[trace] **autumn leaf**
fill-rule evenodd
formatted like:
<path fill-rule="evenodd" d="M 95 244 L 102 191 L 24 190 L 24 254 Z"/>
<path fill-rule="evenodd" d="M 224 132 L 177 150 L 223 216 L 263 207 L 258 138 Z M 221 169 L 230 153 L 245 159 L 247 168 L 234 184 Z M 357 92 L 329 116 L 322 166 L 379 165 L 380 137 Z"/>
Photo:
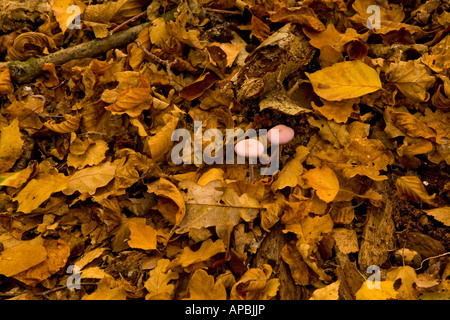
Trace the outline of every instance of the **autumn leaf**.
<path fill-rule="evenodd" d="M 432 209 L 424 210 L 427 214 L 431 216 L 435 219 L 443 223 L 444 225 L 449 226 L 450 226 L 450 207 L 446 206 L 447 207 L 441 207 Z"/>
<path fill-rule="evenodd" d="M 395 183 L 397 191 L 399 197 L 404 200 L 408 200 L 416 202 L 424 202 L 431 205 L 435 205 L 433 200 L 436 195 L 429 196 L 421 180 L 416 176 L 404 176 L 397 178 Z"/>
<path fill-rule="evenodd" d="M 282 189 L 286 187 L 295 187 L 299 182 L 300 177 L 303 173 L 304 169 L 302 163 L 306 158 L 309 153 L 308 147 L 300 146 L 296 149 L 296 153 L 293 159 L 291 159 L 289 163 L 284 167 L 278 175 L 277 179 L 272 183 L 271 188 L 274 193 L 277 189 Z"/>
<path fill-rule="evenodd" d="M 13 276 L 41 263 L 47 258 L 47 251 L 44 246 L 36 241 L 23 241 L 22 243 L 16 246 L 6 249 L 1 253 L 0 258 L 0 273 L 8 277 Z"/>
<path fill-rule="evenodd" d="M 0 67 L 0 94 L 7 94 L 12 92 L 13 90 L 13 88 L 10 77 L 10 72 L 8 67 L 4 66 L 5 67 Z"/>
<path fill-rule="evenodd" d="M 359 60 L 355 60 L 353 61 L 349 61 L 337 63 L 331 66 L 318 71 L 314 73 L 305 73 L 312 83 L 315 93 L 326 100 L 337 101 L 359 97 L 369 93 L 371 93 L 381 89 L 382 85 L 378 74 L 375 70 Z"/>
<path fill-rule="evenodd" d="M 47 128 L 55 132 L 60 133 L 70 133 L 76 131 L 79 127 L 82 115 L 80 114 L 81 115 L 71 116 L 69 115 L 65 117 L 66 119 L 65 121 L 58 123 L 57 124 L 55 120 L 50 120 L 44 123 L 43 125 Z"/>
<path fill-rule="evenodd" d="M 16 118 L 7 126 L 1 129 L 0 144 L 0 173 L 5 172 L 11 168 L 14 164 L 16 160 L 20 157 L 23 151 L 22 150 L 23 142 L 19 128 L 19 122 L 17 118 Z"/>
<path fill-rule="evenodd" d="M 278 290 L 280 283 L 279 279 L 274 278 L 270 279 L 269 278 L 272 273 L 272 266 L 265 264 L 260 268 L 252 268 L 246 271 L 238 281 L 233 286 L 230 293 L 230 300 L 268 300 L 274 297 Z"/>
<path fill-rule="evenodd" d="M 155 193 L 159 198 L 158 203 L 158 207 L 159 211 L 165 219 L 175 227 L 179 225 L 184 216 L 186 212 L 186 208 L 185 203 L 183 197 L 177 187 L 172 183 L 164 178 L 160 178 L 159 180 L 149 185 L 147 191 L 150 193 Z"/>
<path fill-rule="evenodd" d="M 160 259 L 157 263 L 156 267 L 149 272 L 149 277 L 144 284 L 145 287 L 149 293 L 144 297 L 148 300 L 170 299 L 172 296 L 175 288 L 174 284 L 168 283 L 173 280 L 177 280 L 179 278 L 179 274 L 167 268 L 169 267 L 170 261 L 169 259 Z"/>
<path fill-rule="evenodd" d="M 189 247 L 185 247 L 182 252 L 177 259 L 177 263 L 183 267 L 187 267 L 195 263 L 202 262 L 208 260 L 217 254 L 225 252 L 225 248 L 224 243 L 220 238 L 214 242 L 210 239 L 205 240 L 197 251 L 192 251 Z"/>
<path fill-rule="evenodd" d="M 379 285 L 379 288 L 373 288 L 368 286 L 366 281 L 364 282 L 360 289 L 355 293 L 356 300 L 389 300 L 396 299 L 398 292 L 394 288 L 394 281 L 380 281 L 376 283 Z"/>
<path fill-rule="evenodd" d="M 54 193 L 65 190 L 69 184 L 69 178 L 63 174 L 58 173 L 56 174 L 41 175 L 29 181 L 27 185 L 19 192 L 17 196 L 12 199 L 17 202 L 18 200 L 19 204 L 17 211 L 25 213 L 30 213 L 37 208 L 44 202 Z"/>
<path fill-rule="evenodd" d="M 55 273 L 59 271 L 62 267 L 66 265 L 70 254 L 70 246 L 66 241 L 62 239 L 56 240 L 45 240 L 43 245 L 47 253 L 46 260 L 26 270 L 14 275 L 13 277 L 18 280 L 26 284 L 31 286 L 35 286 L 42 281 L 48 278 Z"/>
<path fill-rule="evenodd" d="M 120 285 L 116 286 L 112 277 L 105 277 L 98 282 L 97 288 L 93 293 L 84 295 L 82 300 L 126 300 L 127 294 L 124 287 Z"/>
<path fill-rule="evenodd" d="M 337 280 L 337 281 L 330 284 L 322 288 L 316 289 L 309 300 L 338 300 L 339 298 L 339 294 L 340 280 Z"/>
<path fill-rule="evenodd" d="M 305 35 L 309 37 L 311 45 L 316 48 L 321 49 L 321 54 L 324 46 L 329 46 L 334 49 L 338 52 L 344 52 L 345 45 L 351 41 L 356 40 L 360 40 L 364 41 L 368 39 L 368 35 L 360 35 L 355 29 L 351 28 L 346 28 L 345 33 L 341 33 L 337 31 L 333 24 L 328 24 L 325 30 L 319 32 L 312 30 L 304 28 Z"/>
<path fill-rule="evenodd" d="M 271 14 L 270 20 L 274 22 L 291 23 L 295 23 L 311 28 L 312 30 L 320 32 L 325 30 L 325 27 L 322 22 L 318 19 L 316 15 L 312 9 L 307 7 L 291 8 L 281 7 L 281 8 L 272 15 Z"/>
<path fill-rule="evenodd" d="M 156 249 L 157 238 L 157 231 L 149 225 L 144 225 L 136 223 L 130 221 L 128 224 L 130 231 L 130 239 L 127 243 L 133 248 L 137 248 L 145 250 L 151 250 Z"/>
<path fill-rule="evenodd" d="M 96 165 L 100 163 L 104 160 L 106 151 L 108 150 L 108 144 L 103 140 L 94 140 L 88 139 L 83 141 L 74 134 L 71 137 L 71 139 L 67 161 L 68 166 L 74 167 L 78 169 L 81 169 L 87 166 L 91 166 Z"/>
<path fill-rule="evenodd" d="M 86 5 L 79 1 L 73 0 L 55 0 L 52 4 L 53 13 L 63 33 L 67 31 L 69 23 L 73 23 L 75 22 L 68 19 L 73 15 L 74 10 L 76 13 L 76 9 L 69 10 L 70 5 L 72 8 L 76 6 L 81 14 L 85 11 Z"/>
<path fill-rule="evenodd" d="M 226 300 L 227 296 L 226 290 L 222 283 L 214 281 L 214 277 L 207 274 L 207 272 L 201 269 L 195 271 L 190 280 L 188 286 L 189 297 L 184 300 Z"/>
<path fill-rule="evenodd" d="M 302 176 L 307 179 L 308 183 L 315 189 L 317 194 L 320 199 L 326 202 L 329 202 L 333 200 L 339 191 L 339 182 L 333 170 L 328 167 L 324 167 L 318 168 L 311 169 Z"/>

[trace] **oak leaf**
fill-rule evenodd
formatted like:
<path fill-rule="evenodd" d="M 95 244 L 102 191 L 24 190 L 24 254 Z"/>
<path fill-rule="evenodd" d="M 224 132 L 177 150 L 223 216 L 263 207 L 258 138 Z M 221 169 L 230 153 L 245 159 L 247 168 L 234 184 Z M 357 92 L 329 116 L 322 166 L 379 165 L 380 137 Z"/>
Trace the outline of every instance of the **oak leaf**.
<path fill-rule="evenodd" d="M 381 82 L 378 74 L 375 70 L 359 60 L 355 60 L 337 63 L 329 67 L 324 68 L 314 73 L 305 73 L 311 81 L 314 91 L 318 95 L 322 98 L 332 101 L 337 101 L 354 98 L 377 91 L 382 88 Z"/>
<path fill-rule="evenodd" d="M 272 273 L 272 266 L 265 264 L 260 268 L 252 268 L 246 271 L 238 281 L 233 286 L 230 293 L 230 300 L 268 300 L 274 297 L 278 290 L 280 283 L 279 279 L 274 278 L 270 279 L 269 278 Z"/>
<path fill-rule="evenodd" d="M 156 267 L 149 272 L 149 278 L 145 281 L 144 286 L 149 293 L 144 297 L 148 300 L 161 299 L 170 299 L 172 296 L 175 288 L 174 284 L 168 283 L 173 280 L 177 280 L 179 278 L 179 274 L 167 268 L 169 267 L 170 261 L 169 259 L 160 259 L 157 263 Z"/>
<path fill-rule="evenodd" d="M 125 300 L 127 296 L 126 290 L 124 286 L 120 285 L 116 286 L 114 279 L 109 276 L 100 280 L 97 285 L 97 289 L 93 293 L 84 295 L 81 300 Z"/>
<path fill-rule="evenodd" d="M 206 271 L 200 269 L 196 270 L 189 281 L 188 288 L 189 297 L 184 300 L 226 300 L 227 296 L 226 290 L 224 286 L 221 282 L 215 281 L 213 276 L 209 275 Z"/>

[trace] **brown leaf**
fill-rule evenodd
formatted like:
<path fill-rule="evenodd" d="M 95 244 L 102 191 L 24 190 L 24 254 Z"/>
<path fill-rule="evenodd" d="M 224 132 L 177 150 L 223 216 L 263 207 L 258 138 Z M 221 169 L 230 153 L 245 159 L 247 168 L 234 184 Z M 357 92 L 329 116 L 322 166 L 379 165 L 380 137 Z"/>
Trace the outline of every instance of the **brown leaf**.
<path fill-rule="evenodd" d="M 397 189 L 397 193 L 400 198 L 404 200 L 408 200 L 416 202 L 424 202 L 431 205 L 435 205 L 433 199 L 437 196 L 434 194 L 431 196 L 429 196 L 421 180 L 416 176 L 404 176 L 397 178 L 395 185 Z"/>
<path fill-rule="evenodd" d="M 189 101 L 191 101 L 201 96 L 208 89 L 213 86 L 218 79 L 213 73 L 207 72 L 201 76 L 195 81 L 191 84 L 183 88 L 180 92 L 180 97 Z"/>
<path fill-rule="evenodd" d="M 294 23 L 302 25 L 310 28 L 318 32 L 324 31 L 325 27 L 322 22 L 318 19 L 316 15 L 312 9 L 308 7 L 292 8 L 281 7 L 278 11 L 271 15 L 270 20 L 273 22 L 290 23 Z"/>
<path fill-rule="evenodd" d="M 44 123 L 43 125 L 49 129 L 55 132 L 60 133 L 70 133 L 76 131 L 79 127 L 82 115 L 80 114 L 75 116 L 67 115 L 65 116 L 66 120 L 57 124 L 55 120 L 50 120 Z"/>

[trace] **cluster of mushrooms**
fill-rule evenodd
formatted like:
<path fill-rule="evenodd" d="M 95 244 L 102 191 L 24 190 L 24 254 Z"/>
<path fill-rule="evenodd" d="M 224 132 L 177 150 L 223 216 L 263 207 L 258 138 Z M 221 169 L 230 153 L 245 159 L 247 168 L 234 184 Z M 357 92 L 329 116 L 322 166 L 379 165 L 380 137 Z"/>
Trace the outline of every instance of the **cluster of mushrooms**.
<path fill-rule="evenodd" d="M 265 149 L 263 144 L 259 141 L 255 139 L 246 139 L 238 142 L 235 146 L 235 151 L 238 156 L 244 157 L 249 159 L 249 182 L 252 182 L 254 179 L 254 175 L 253 166 L 256 162 L 257 158 L 262 155 Z M 277 125 L 269 130 L 267 134 L 267 138 L 269 142 L 273 145 L 278 145 L 280 149 L 282 145 L 286 144 L 292 140 L 294 136 L 294 130 L 288 126 L 282 125 Z"/>

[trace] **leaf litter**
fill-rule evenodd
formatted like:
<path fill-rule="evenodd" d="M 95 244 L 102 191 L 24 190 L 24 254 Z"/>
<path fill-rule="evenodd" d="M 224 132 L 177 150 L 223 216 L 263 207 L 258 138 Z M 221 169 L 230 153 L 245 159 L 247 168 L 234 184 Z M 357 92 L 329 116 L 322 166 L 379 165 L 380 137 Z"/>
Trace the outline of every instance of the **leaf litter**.
<path fill-rule="evenodd" d="M 34 7 L 11 0 L 10 9 L 0 12 L 0 18 L 13 23 L 0 26 L 1 57 L 0 72 L 0 299 L 165 299 L 219 299 L 223 300 L 276 299 L 330 300 L 347 299 L 450 299 L 449 227 L 450 155 L 449 4 L 442 1 L 397 3 L 377 2 L 381 15 L 375 22 L 367 11 L 372 1 L 302 1 L 275 0 L 213 1 L 208 0 L 182 1 L 54 1 L 49 6 Z M 171 133 L 181 128 L 193 139 L 201 137 L 200 151 L 210 151 L 218 141 L 205 138 L 210 128 L 225 134 L 227 129 L 267 129 L 280 124 L 294 128 L 295 138 L 280 149 L 279 171 L 270 176 L 258 174 L 250 182 L 248 164 L 208 164 L 198 160 L 193 147 L 183 157 L 183 163 L 176 165 L 170 155 L 175 145 Z M 128 44 L 94 55 L 59 62 L 52 53 L 66 54 L 68 47 L 110 37 L 147 21 L 151 21 Z M 48 57 L 40 73 L 24 84 L 17 78 L 11 63 Z M 77 5 L 80 11 L 79 29 L 69 23 L 68 5 Z M 79 289 L 71 288 L 74 269 L 81 273 Z M 27 19 L 12 10 L 20 5 Z M 225 140 L 218 145 L 235 144 Z"/>

